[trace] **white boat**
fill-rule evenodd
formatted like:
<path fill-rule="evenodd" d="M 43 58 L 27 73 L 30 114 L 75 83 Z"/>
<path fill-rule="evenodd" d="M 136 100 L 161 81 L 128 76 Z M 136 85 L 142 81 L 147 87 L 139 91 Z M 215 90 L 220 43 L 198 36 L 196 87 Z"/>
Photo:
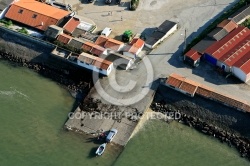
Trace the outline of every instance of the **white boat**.
<path fill-rule="evenodd" d="M 104 143 L 100 145 L 96 151 L 96 155 L 100 156 L 101 155 L 104 153 L 106 145 L 106 143 Z"/>

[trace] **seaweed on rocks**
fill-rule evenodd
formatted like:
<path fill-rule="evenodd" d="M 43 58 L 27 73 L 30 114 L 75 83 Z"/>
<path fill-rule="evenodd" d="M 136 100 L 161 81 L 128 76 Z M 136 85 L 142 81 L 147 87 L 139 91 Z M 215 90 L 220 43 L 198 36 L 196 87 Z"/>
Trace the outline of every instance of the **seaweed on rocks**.
<path fill-rule="evenodd" d="M 250 161 L 250 140 L 235 133 L 230 132 L 220 128 L 216 126 L 203 121 L 199 118 L 182 113 L 180 109 L 177 111 L 181 114 L 181 118 L 177 121 L 181 122 L 186 125 L 192 127 L 198 131 L 209 136 L 216 138 L 222 142 L 227 144 L 231 147 L 235 147 L 239 152 L 242 158 L 243 157 L 248 158 Z M 151 109 L 156 112 L 166 113 L 176 111 L 171 105 L 167 104 L 163 101 L 159 102 L 153 102 L 151 105 Z"/>

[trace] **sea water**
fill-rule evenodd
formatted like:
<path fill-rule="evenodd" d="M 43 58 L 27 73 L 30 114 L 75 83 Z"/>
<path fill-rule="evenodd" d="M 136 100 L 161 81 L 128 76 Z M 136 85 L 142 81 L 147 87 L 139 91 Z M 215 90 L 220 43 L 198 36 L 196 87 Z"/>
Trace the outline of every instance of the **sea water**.
<path fill-rule="evenodd" d="M 146 166 L 158 166 L 167 165 L 171 166 L 180 165 L 193 166 L 197 165 L 210 166 L 220 165 L 225 166 L 241 166 L 250 165 L 248 161 L 240 157 L 236 150 L 225 145 L 214 139 L 201 134 L 190 128 L 178 123 L 171 123 L 170 125 L 160 121 L 148 121 L 144 127 L 135 135 L 127 145 L 122 153 L 113 145 L 109 144 L 104 154 L 100 157 L 94 157 L 95 150 L 99 146 L 93 142 L 91 137 L 84 135 L 66 131 L 62 128 L 65 122 L 68 114 L 72 108 L 74 100 L 68 92 L 56 83 L 50 80 L 40 76 L 36 73 L 28 69 L 11 65 L 4 61 L 0 61 L 0 166 L 32 166 L 36 165 L 49 166 L 66 166 L 73 165 L 92 166 L 94 165 L 107 166 L 115 165 L 120 166 L 137 166 L 141 165 Z"/>

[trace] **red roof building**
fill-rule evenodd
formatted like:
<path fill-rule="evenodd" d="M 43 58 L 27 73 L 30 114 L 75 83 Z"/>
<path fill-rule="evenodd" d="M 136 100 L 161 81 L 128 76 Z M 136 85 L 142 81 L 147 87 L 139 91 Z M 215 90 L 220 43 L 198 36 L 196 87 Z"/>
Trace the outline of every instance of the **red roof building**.
<path fill-rule="evenodd" d="M 230 32 L 239 26 L 233 21 L 231 21 L 227 19 L 225 20 L 224 20 L 219 24 L 216 26 L 224 29 L 228 32 Z"/>
<path fill-rule="evenodd" d="M 61 42 L 61 43 L 68 44 L 73 37 L 70 36 L 66 34 L 60 34 L 59 36 L 58 34 L 57 40 Z"/>
<path fill-rule="evenodd" d="M 106 42 L 109 38 L 106 37 L 102 35 L 100 35 L 95 42 L 95 44 L 100 45 L 98 46 L 104 47 L 104 46 Z"/>
<path fill-rule="evenodd" d="M 64 30 L 69 33 L 72 34 L 73 32 L 80 23 L 80 19 L 73 17 L 71 17 L 69 21 L 63 26 Z"/>
<path fill-rule="evenodd" d="M 227 72 L 231 72 L 242 81 L 246 82 L 250 80 L 250 68 L 249 64 L 250 54 L 250 30 L 246 27 L 242 27 L 240 26 L 234 30 L 221 40 L 216 42 L 208 48 L 205 52 L 205 56 L 209 55 L 216 59 L 216 65 L 220 67 L 225 71 Z"/>
<path fill-rule="evenodd" d="M 131 45 L 137 48 L 142 48 L 144 46 L 145 42 L 139 38 L 135 38 L 130 42 L 130 46 Z"/>
<path fill-rule="evenodd" d="M 199 63 L 201 56 L 201 54 L 195 50 L 194 49 L 190 49 L 184 56 L 184 60 L 189 63 L 193 66 L 197 66 Z"/>
<path fill-rule="evenodd" d="M 31 0 L 20 0 L 15 2 L 10 6 L 10 7 L 5 16 L 7 18 L 11 20 L 16 21 L 40 30 L 44 31 L 51 25 L 56 25 L 60 23 L 64 18 L 70 14 L 70 12 L 60 9 L 54 7 L 37 1 Z"/>
<path fill-rule="evenodd" d="M 124 55 L 129 57 L 134 58 L 139 54 L 144 46 L 145 42 L 139 38 L 134 38 L 130 43 L 130 44 L 125 47 L 123 51 L 124 51 L 123 53 Z"/>
<path fill-rule="evenodd" d="M 105 42 L 104 47 L 115 51 L 120 51 L 121 49 L 124 45 L 124 43 L 114 39 L 109 38 L 111 39 L 109 39 Z"/>
<path fill-rule="evenodd" d="M 86 52 L 90 52 L 95 45 L 94 43 L 89 42 L 85 42 L 82 47 L 82 49 Z"/>
<path fill-rule="evenodd" d="M 239 27 L 234 30 L 221 40 L 216 42 L 206 49 L 205 52 L 206 53 L 210 55 L 211 55 L 217 59 L 219 59 L 222 55 L 221 51 L 222 52 L 225 53 L 227 52 L 236 45 L 241 42 L 244 42 L 245 38 L 247 38 L 250 32 L 250 30 L 246 27 L 239 26 Z"/>
<path fill-rule="evenodd" d="M 107 54 L 105 53 L 106 51 L 106 49 L 98 45 L 94 45 L 91 51 L 90 52 L 95 55 L 100 56 L 103 54 Z"/>

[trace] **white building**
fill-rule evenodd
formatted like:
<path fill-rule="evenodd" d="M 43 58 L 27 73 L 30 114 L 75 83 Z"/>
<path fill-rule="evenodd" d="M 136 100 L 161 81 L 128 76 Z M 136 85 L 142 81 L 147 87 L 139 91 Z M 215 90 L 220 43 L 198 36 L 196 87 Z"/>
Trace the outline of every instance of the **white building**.
<path fill-rule="evenodd" d="M 88 69 L 108 76 L 111 72 L 113 69 L 113 63 L 107 60 L 91 55 L 83 52 L 84 53 L 81 53 L 77 59 L 77 65 L 81 66 Z"/>
<path fill-rule="evenodd" d="M 136 58 L 143 48 L 145 43 L 144 41 L 139 38 L 134 38 L 130 43 L 129 45 L 125 46 L 123 53 L 123 55 L 124 55 L 131 58 Z"/>
<path fill-rule="evenodd" d="M 249 57 L 248 62 L 247 60 L 244 64 L 243 62 L 245 61 L 240 61 L 233 66 L 232 69 L 232 74 L 244 82 L 248 82 L 250 79 L 250 54 Z"/>
<path fill-rule="evenodd" d="M 177 28 L 177 23 L 170 21 L 167 20 L 163 22 L 157 29 L 158 30 L 155 30 L 149 38 L 147 38 L 146 37 L 145 46 L 152 49 L 154 48 L 161 42 L 177 30 L 178 26 Z"/>

